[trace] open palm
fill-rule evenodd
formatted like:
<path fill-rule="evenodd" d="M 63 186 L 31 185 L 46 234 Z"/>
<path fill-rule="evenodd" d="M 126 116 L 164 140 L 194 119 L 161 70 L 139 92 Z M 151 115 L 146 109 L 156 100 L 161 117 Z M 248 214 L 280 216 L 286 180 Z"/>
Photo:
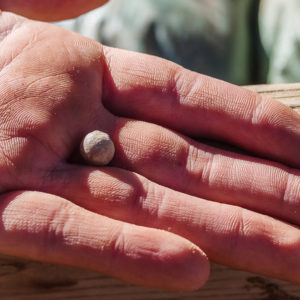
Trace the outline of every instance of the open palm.
<path fill-rule="evenodd" d="M 300 119 L 298 115 L 281 104 L 220 81 L 188 71 L 170 62 L 153 57 L 105 47 L 98 43 L 49 24 L 32 21 L 4 12 L 0 18 L 0 115 L 1 224 L 0 231 L 0 252 L 45 261 L 72 265 L 102 272 L 133 283 L 168 289 L 191 290 L 201 286 L 208 277 L 209 267 L 208 258 L 223 264 L 300 283 L 300 233 L 297 227 L 300 223 L 300 173 L 296 168 L 300 168 Z M 115 143 L 116 155 L 110 166 L 98 168 L 84 165 L 79 158 L 79 145 L 84 134 L 96 129 L 108 132 Z M 196 141 L 200 137 L 225 141 L 266 159 L 235 153 L 212 147 Z"/>

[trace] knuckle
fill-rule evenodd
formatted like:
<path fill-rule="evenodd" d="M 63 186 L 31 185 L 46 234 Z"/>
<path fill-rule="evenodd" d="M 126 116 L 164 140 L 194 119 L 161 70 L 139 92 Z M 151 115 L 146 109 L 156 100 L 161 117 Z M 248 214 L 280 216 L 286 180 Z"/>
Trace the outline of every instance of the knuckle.
<path fill-rule="evenodd" d="M 291 115 L 295 113 L 283 104 L 279 102 L 269 98 L 267 98 L 261 95 L 255 95 L 255 102 L 251 117 L 251 124 L 269 128 L 269 127 L 278 128 L 283 127 L 288 124 L 294 119 Z"/>

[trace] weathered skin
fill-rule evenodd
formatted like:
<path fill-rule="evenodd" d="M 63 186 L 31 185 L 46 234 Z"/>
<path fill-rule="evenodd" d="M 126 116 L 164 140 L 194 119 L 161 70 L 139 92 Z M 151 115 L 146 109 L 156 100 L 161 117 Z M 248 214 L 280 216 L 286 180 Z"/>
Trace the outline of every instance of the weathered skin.
<path fill-rule="evenodd" d="M 71 265 L 98 271 L 137 284 L 173 290 L 191 290 L 200 287 L 209 276 L 209 264 L 204 251 L 210 259 L 231 266 L 300 283 L 300 209 L 299 171 L 300 163 L 300 119 L 298 115 L 278 102 L 266 99 L 243 89 L 184 69 L 170 62 L 154 57 L 105 47 L 95 42 L 49 24 L 34 22 L 12 14 L 3 13 L 0 18 L 0 194 L 0 252 L 38 260 Z M 96 129 L 106 132 L 114 139 L 116 153 L 111 167 L 94 168 L 71 160 L 85 133 Z M 229 142 L 266 158 L 265 160 L 224 151 L 196 142 L 194 138 L 203 136 Z"/>

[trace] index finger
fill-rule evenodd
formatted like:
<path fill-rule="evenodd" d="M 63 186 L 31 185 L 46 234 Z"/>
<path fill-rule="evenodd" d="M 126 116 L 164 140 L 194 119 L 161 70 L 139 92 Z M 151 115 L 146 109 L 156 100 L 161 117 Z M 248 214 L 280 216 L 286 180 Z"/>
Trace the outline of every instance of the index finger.
<path fill-rule="evenodd" d="M 300 116 L 295 112 L 281 103 L 237 86 L 203 75 L 187 70 L 171 62 L 155 57 L 122 50 L 105 47 L 106 64 L 107 68 L 104 77 L 104 86 L 105 90 L 103 99 L 105 106 L 117 115 L 148 121 L 164 126 L 195 138 L 203 137 L 233 144 L 263 157 L 271 159 L 296 167 L 300 167 L 300 156 L 298 155 L 300 146 Z"/>

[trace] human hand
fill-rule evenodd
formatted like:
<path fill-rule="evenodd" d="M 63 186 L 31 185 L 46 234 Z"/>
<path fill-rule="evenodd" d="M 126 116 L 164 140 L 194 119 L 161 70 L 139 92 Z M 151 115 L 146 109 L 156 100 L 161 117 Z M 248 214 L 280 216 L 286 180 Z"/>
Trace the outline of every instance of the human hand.
<path fill-rule="evenodd" d="M 0 109 L 1 113 L 0 142 L 1 195 L 0 202 L 1 226 L 0 252 L 38 260 L 72 265 L 102 272 L 136 284 L 176 290 L 190 290 L 201 286 L 208 277 L 208 260 L 199 247 L 204 250 L 210 259 L 223 264 L 299 283 L 299 229 L 294 224 L 299 225 L 299 172 L 283 164 L 299 168 L 300 117 L 283 105 L 229 84 L 188 71 L 170 62 L 153 57 L 105 47 L 95 42 L 51 25 L 31 21 L 5 12 L 0 19 L 1 38 Z M 75 159 L 83 135 L 97 128 L 110 134 L 116 146 L 116 154 L 111 166 L 98 168 L 79 164 Z M 208 137 L 228 142 L 271 159 L 265 160 L 221 150 L 195 141 L 198 137 Z"/>

